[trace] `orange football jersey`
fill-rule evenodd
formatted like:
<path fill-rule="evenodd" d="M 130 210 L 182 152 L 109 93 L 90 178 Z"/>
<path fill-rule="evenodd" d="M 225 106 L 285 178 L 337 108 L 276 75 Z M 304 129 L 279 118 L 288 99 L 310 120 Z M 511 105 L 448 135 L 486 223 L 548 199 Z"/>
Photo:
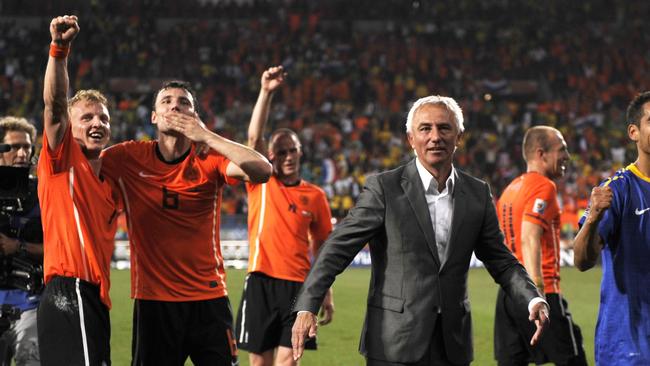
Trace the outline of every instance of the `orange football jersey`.
<path fill-rule="evenodd" d="M 51 151 L 45 135 L 38 165 L 38 192 L 41 210 L 44 239 L 44 279 L 46 284 L 55 276 L 75 277 L 99 286 L 101 300 L 110 310 L 111 304 L 109 296 L 110 282 L 110 263 L 113 251 L 119 205 L 119 193 L 109 182 L 97 177 L 94 173 L 79 145 L 73 138 L 69 125 L 57 150 Z"/>
<path fill-rule="evenodd" d="M 246 183 L 249 205 L 248 225 L 249 243 L 249 272 L 261 272 L 271 277 L 300 282 L 304 282 L 311 265 L 309 240 L 324 241 L 332 230 L 331 213 L 324 190 L 303 180 L 296 186 L 286 186 L 273 175 L 268 182 L 263 184 Z"/>
<path fill-rule="evenodd" d="M 131 264 L 132 298 L 165 301 L 190 301 L 210 299 L 227 295 L 224 269 L 219 236 L 221 195 L 224 184 L 231 184 L 238 181 L 226 177 L 226 168 L 230 161 L 212 150 L 205 156 L 198 156 L 193 145 L 187 156 L 172 163 L 163 162 L 157 151 L 157 141 L 139 142 L 129 141 L 112 146 L 103 152 L 103 170 L 106 175 L 115 179 L 123 195 L 128 227 L 131 252 Z"/>
<path fill-rule="evenodd" d="M 541 239 L 542 273 L 544 281 L 544 293 L 560 293 L 560 210 L 555 183 L 546 177 L 536 172 L 529 172 L 518 177 L 506 187 L 497 204 L 497 210 L 499 222 L 508 246 L 523 265 L 523 260 L 521 246 L 521 228 L 523 220 L 539 225 L 544 229 Z"/>

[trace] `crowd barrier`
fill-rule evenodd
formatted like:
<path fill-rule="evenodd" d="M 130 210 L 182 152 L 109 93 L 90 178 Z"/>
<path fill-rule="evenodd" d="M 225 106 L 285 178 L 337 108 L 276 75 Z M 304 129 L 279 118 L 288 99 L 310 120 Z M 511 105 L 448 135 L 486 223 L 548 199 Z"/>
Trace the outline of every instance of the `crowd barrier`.
<path fill-rule="evenodd" d="M 247 268 L 249 248 L 247 240 L 221 240 L 221 247 L 222 253 L 224 260 L 224 265 L 228 268 L 243 269 Z M 117 240 L 112 262 L 113 268 L 120 269 L 130 269 L 129 248 L 127 240 Z M 356 255 L 349 267 L 369 267 L 371 264 L 371 256 L 367 245 Z M 560 251 L 560 266 L 573 266 L 573 250 L 569 248 L 562 248 Z M 470 263 L 470 267 L 474 268 L 483 267 L 483 263 L 473 254 Z"/>

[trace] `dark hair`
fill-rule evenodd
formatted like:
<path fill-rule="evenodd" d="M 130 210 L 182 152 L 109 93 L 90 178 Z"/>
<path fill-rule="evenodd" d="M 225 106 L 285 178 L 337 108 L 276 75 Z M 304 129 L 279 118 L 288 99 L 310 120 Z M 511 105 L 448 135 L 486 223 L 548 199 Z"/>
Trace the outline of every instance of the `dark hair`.
<path fill-rule="evenodd" d="M 650 91 L 646 91 L 639 94 L 631 101 L 627 109 L 626 116 L 626 120 L 627 124 L 634 124 L 638 126 L 640 125 L 640 121 L 643 114 L 643 105 L 648 102 L 650 102 Z"/>
<path fill-rule="evenodd" d="M 158 95 L 164 90 L 172 88 L 182 89 L 186 91 L 191 95 L 192 101 L 195 110 L 198 114 L 199 108 L 198 101 L 196 95 L 189 82 L 178 80 L 171 80 L 163 83 L 160 89 L 157 90 L 154 96 L 152 103 L 152 110 L 155 110 L 155 105 Z"/>

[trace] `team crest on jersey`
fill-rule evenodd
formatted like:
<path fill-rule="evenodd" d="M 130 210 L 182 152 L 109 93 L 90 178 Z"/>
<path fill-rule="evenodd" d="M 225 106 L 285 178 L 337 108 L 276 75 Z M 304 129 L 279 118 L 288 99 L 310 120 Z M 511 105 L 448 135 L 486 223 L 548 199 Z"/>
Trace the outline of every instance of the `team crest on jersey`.
<path fill-rule="evenodd" d="M 197 168 L 192 165 L 194 164 L 189 164 L 184 168 L 183 173 L 183 178 L 188 181 L 194 181 L 198 180 L 199 176 L 199 172 Z"/>
<path fill-rule="evenodd" d="M 303 206 L 304 205 L 308 205 L 309 203 L 309 198 L 307 196 L 301 195 L 300 194 L 299 199 Z"/>
<path fill-rule="evenodd" d="M 543 214 L 547 206 L 547 202 L 539 198 L 536 198 L 533 207 L 533 212 L 541 215 Z"/>

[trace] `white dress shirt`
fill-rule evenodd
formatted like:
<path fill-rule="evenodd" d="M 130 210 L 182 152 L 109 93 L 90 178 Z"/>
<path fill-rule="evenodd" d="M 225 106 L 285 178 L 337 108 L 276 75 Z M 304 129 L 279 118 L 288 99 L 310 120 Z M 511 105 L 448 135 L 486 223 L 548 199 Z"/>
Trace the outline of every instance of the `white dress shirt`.
<path fill-rule="evenodd" d="M 441 265 L 445 262 L 448 248 L 453 212 L 453 193 L 456 176 L 455 168 L 452 166 L 451 172 L 445 183 L 444 189 L 439 192 L 438 182 L 426 169 L 417 158 L 416 161 L 416 166 L 425 190 L 425 196 L 434 230 L 437 249 Z"/>
<path fill-rule="evenodd" d="M 445 183 L 445 187 L 440 193 L 438 190 L 438 183 L 416 157 L 416 166 L 424 188 L 430 216 L 434 228 L 436 244 L 441 265 L 445 262 L 448 251 L 454 204 L 454 190 L 457 174 L 452 164 L 451 172 Z M 528 307 L 529 312 L 536 303 L 543 302 L 548 305 L 544 299 L 540 297 L 535 297 L 529 302 Z M 308 311 L 302 310 L 297 312 L 298 315 Z"/>
<path fill-rule="evenodd" d="M 425 197 L 428 207 L 435 234 L 436 244 L 441 265 L 446 261 L 446 257 L 448 250 L 453 213 L 454 201 L 454 191 L 457 174 L 454 166 L 452 165 L 450 174 L 445 183 L 445 188 L 440 192 L 438 188 L 438 184 L 432 175 L 422 164 L 416 157 L 416 166 L 425 191 Z M 546 303 L 548 310 L 548 305 L 544 299 L 540 297 L 535 297 L 529 302 L 528 307 L 529 312 L 536 303 L 541 302 Z"/>

